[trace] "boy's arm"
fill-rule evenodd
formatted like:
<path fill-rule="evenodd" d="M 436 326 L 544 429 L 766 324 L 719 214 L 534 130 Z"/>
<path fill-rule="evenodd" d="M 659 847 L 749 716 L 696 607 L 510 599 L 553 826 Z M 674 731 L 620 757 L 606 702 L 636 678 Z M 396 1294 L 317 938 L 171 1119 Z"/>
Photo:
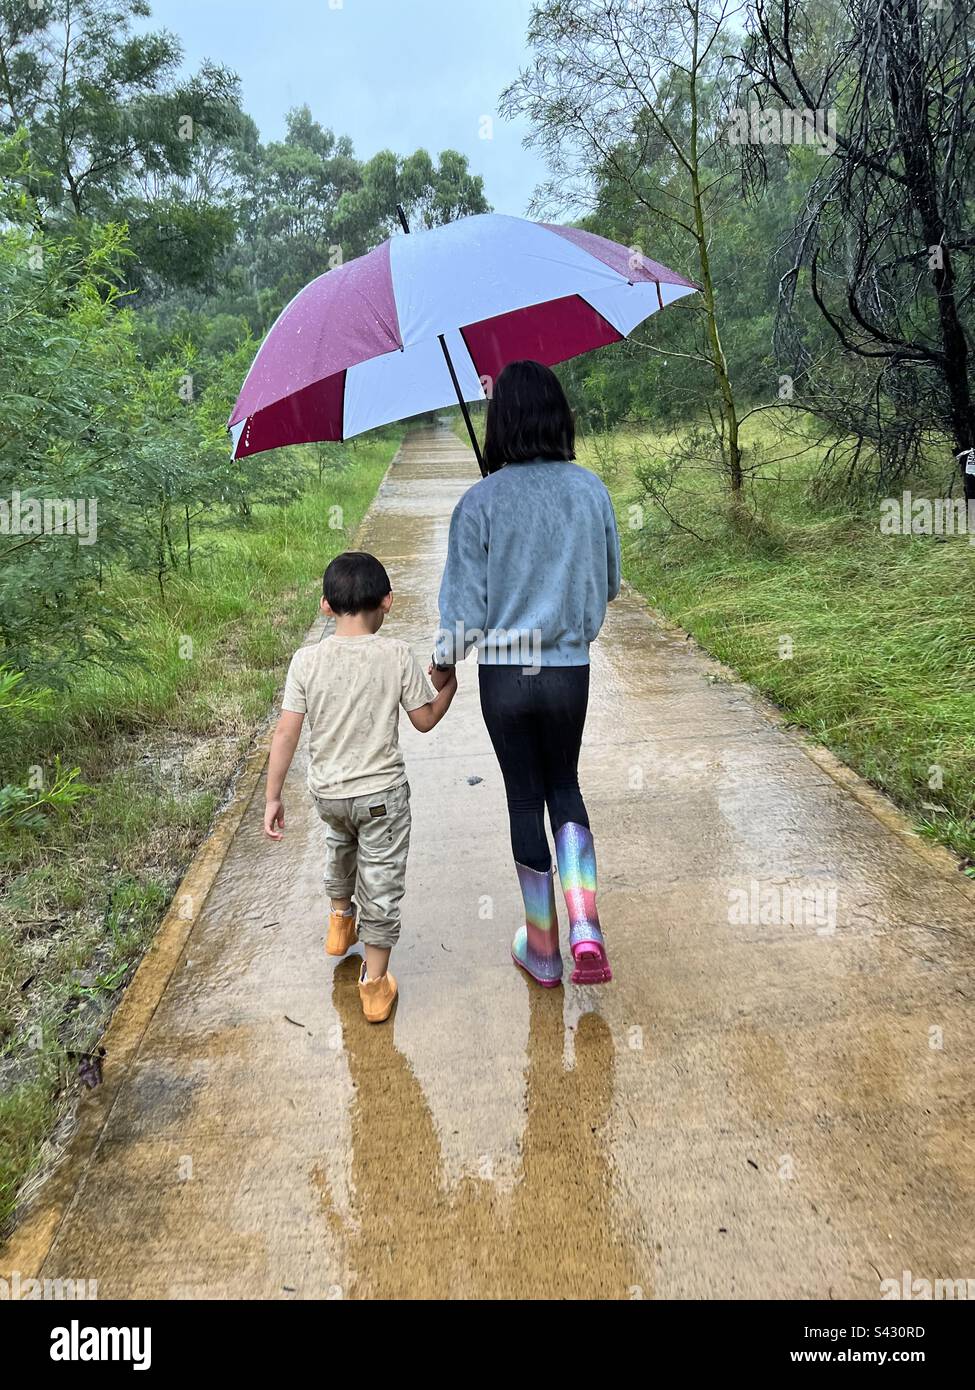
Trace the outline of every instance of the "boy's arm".
<path fill-rule="evenodd" d="M 452 670 L 446 682 L 438 692 L 433 700 L 407 711 L 410 721 L 417 730 L 423 733 L 430 732 L 440 721 L 449 708 L 457 689 L 457 676 Z"/>
<path fill-rule="evenodd" d="M 264 833 L 273 840 L 281 840 L 285 820 L 283 803 L 281 797 L 284 781 L 291 764 L 301 733 L 304 715 L 284 708 L 277 724 L 270 749 L 267 778 L 264 824 Z"/>

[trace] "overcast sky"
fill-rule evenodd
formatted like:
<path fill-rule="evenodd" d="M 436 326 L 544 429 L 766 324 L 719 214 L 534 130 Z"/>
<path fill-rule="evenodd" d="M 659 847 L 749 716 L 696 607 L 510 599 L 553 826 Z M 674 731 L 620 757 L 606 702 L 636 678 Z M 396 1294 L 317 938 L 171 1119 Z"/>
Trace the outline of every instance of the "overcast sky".
<path fill-rule="evenodd" d="M 497 211 L 522 215 L 545 171 L 538 153 L 522 148 L 524 125 L 503 121 L 496 115 L 499 94 L 529 60 L 524 38 L 532 0 L 152 0 L 152 27 L 169 29 L 181 38 L 190 69 L 207 57 L 233 68 L 241 77 L 244 109 L 256 120 L 264 142 L 282 136 L 286 110 L 307 103 L 318 122 L 352 138 L 358 157 L 368 157 L 386 147 L 404 155 L 422 146 L 435 156 L 446 147 L 465 153 L 473 171 L 483 176 L 486 198 Z M 493 139 L 482 138 L 485 117 L 493 118 Z"/>

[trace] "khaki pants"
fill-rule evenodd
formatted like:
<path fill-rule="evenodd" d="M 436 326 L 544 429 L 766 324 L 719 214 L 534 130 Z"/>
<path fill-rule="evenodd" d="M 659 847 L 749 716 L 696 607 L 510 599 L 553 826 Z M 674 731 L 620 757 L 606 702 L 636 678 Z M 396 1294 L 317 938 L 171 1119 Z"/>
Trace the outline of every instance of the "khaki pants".
<path fill-rule="evenodd" d="M 331 898 L 355 897 L 358 909 L 358 935 L 362 943 L 386 949 L 397 944 L 400 928 L 400 904 L 404 893 L 411 824 L 409 784 L 366 796 L 332 800 L 315 798 L 318 813 L 326 825 L 326 848 L 325 889 Z"/>

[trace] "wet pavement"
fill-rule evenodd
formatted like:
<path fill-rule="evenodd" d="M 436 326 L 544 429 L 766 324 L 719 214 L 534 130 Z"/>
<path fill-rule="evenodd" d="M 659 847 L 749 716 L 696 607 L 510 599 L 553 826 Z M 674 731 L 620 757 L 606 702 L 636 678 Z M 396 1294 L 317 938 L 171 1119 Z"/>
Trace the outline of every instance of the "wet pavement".
<path fill-rule="evenodd" d="M 263 782 L 249 804 L 203 909 L 115 1089 L 86 1101 L 89 1146 L 75 1146 L 0 1265 L 98 1281 L 99 1297 L 591 1297 L 877 1298 L 884 1278 L 975 1278 L 975 1169 L 971 1087 L 975 974 L 972 892 L 945 859 L 918 846 L 890 814 L 877 815 L 743 688 L 627 593 L 614 604 L 593 655 L 592 701 L 581 771 L 599 857 L 600 907 L 616 978 L 610 986 L 540 991 L 512 966 L 507 950 L 521 913 L 499 776 L 479 714 L 474 664 L 464 665 L 453 710 L 431 736 L 403 727 L 415 822 L 401 944 L 392 961 L 402 994 L 391 1025 L 370 1028 L 359 1015 L 356 956 L 337 965 L 323 954 L 322 829 L 304 791 L 301 755 L 286 785 L 287 833 L 281 846 L 262 840 Z M 451 507 L 474 476 L 471 456 L 447 430 L 414 433 L 366 519 L 359 543 L 385 560 L 397 595 L 388 629 L 428 656 Z"/>

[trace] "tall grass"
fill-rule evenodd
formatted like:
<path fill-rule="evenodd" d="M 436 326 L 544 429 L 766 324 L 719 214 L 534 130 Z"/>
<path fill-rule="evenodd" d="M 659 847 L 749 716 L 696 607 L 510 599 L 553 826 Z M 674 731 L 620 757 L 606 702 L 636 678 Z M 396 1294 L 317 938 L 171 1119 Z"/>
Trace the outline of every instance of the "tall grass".
<path fill-rule="evenodd" d="M 108 598 L 125 611 L 131 658 L 118 671 L 85 666 L 48 707 L 6 729 L 0 749 L 6 780 L 20 780 L 31 766 L 50 769 L 55 757 L 80 769 L 92 792 L 39 832 L 0 830 L 0 1228 L 12 1213 L 18 1188 L 39 1159 L 43 1143 L 72 1087 L 78 1054 L 94 1047 L 121 986 L 146 947 L 237 763 L 269 711 L 287 661 L 317 613 L 322 569 L 348 544 L 392 457 L 400 435 L 388 430 L 346 448 L 320 482 L 310 457 L 308 489 L 289 506 L 257 508 L 249 525 L 212 529 L 192 568 L 171 577 L 161 599 L 153 579 L 130 575 L 112 577 Z"/>
<path fill-rule="evenodd" d="M 674 438 L 661 435 L 617 436 L 614 442 L 588 441 L 580 458 L 603 473 L 618 506 L 627 576 L 648 600 L 779 705 L 787 714 L 908 811 L 922 831 L 968 859 L 975 858 L 975 548 L 966 537 L 884 536 L 879 531 L 879 504 L 815 503 L 812 483 L 822 459 L 816 448 L 792 454 L 774 418 L 751 434 L 759 450 L 787 457 L 756 475 L 750 487 L 747 514 L 739 518 L 730 513 L 720 479 L 704 467 L 685 469 L 665 499 L 669 518 L 649 499 L 637 479 L 643 465 L 664 457 Z M 937 480 L 917 479 L 914 494 L 936 496 Z"/>

